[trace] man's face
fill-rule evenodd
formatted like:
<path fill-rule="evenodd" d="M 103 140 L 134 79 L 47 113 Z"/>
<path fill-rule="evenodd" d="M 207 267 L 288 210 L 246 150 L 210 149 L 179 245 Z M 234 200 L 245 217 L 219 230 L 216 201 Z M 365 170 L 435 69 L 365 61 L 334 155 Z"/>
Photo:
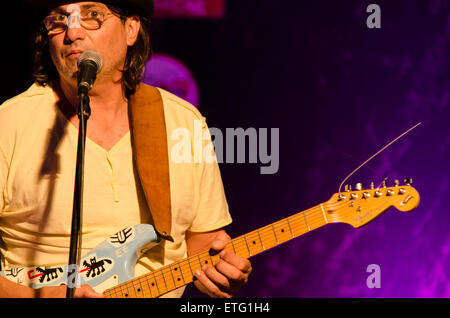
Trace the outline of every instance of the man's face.
<path fill-rule="evenodd" d="M 128 19 L 124 24 L 118 16 L 112 14 L 108 7 L 102 3 L 96 2 L 79 2 L 58 7 L 50 12 L 51 15 L 66 14 L 69 18 L 68 26 L 65 31 L 55 34 L 49 33 L 49 40 L 50 54 L 54 64 L 62 79 L 74 85 L 76 83 L 78 67 L 77 66 L 77 60 L 81 53 L 88 50 L 95 50 L 101 55 L 104 61 L 104 66 L 101 73 L 98 76 L 98 80 L 117 80 L 118 75 L 120 80 L 120 74 L 119 70 L 123 68 L 128 46 L 133 45 L 136 39 L 139 23 L 139 19 Z M 100 29 L 91 30 L 84 27 L 82 19 L 86 17 L 97 17 L 99 16 L 103 17 Z"/>

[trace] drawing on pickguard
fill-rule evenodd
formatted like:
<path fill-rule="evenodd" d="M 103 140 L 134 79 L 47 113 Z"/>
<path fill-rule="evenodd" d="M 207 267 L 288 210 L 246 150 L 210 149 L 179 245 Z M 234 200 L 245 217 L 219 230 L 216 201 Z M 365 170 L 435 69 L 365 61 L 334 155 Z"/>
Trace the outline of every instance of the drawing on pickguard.
<path fill-rule="evenodd" d="M 126 243 L 129 239 L 133 240 L 134 238 L 134 229 L 133 227 L 129 227 L 116 233 L 116 234 L 110 237 L 109 242 L 110 243 L 115 246 L 118 247 Z"/>
<path fill-rule="evenodd" d="M 58 271 L 61 273 L 63 273 L 63 269 L 61 267 L 51 268 L 45 267 L 45 269 L 40 268 L 42 267 L 37 267 L 36 270 L 41 273 L 43 273 L 39 280 L 40 283 L 44 282 L 44 281 L 47 277 L 47 282 L 52 281 L 50 280 L 57 279 L 58 277 Z"/>
<path fill-rule="evenodd" d="M 105 272 L 105 265 L 108 264 L 112 264 L 111 260 L 105 258 L 97 261 L 96 257 L 95 256 L 91 258 L 90 259 L 90 263 L 89 263 L 85 260 L 84 259 L 83 265 L 87 268 L 89 268 L 88 272 L 86 273 L 86 277 L 91 278 L 93 278 Z"/>
<path fill-rule="evenodd" d="M 6 276 L 8 276 L 17 277 L 18 275 L 24 268 L 10 268 L 12 269 L 8 269 L 4 272 L 6 272 Z"/>

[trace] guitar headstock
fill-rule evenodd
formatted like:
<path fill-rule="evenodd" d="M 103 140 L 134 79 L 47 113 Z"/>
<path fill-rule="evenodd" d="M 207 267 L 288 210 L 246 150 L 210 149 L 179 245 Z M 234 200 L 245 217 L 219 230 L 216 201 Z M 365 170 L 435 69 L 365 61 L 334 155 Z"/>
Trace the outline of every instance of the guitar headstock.
<path fill-rule="evenodd" d="M 392 206 L 396 207 L 399 211 L 408 212 L 416 208 L 420 201 L 419 193 L 411 185 L 410 179 L 405 179 L 404 185 L 400 185 L 396 179 L 394 187 L 387 187 L 384 181 L 382 186 L 375 189 L 372 182 L 370 189 L 365 189 L 361 184 L 357 184 L 355 192 L 346 186 L 346 191 L 339 193 L 335 193 L 324 205 L 327 216 L 330 222 L 343 223 L 347 223 L 356 228 L 363 226 L 377 217 L 386 210 Z"/>

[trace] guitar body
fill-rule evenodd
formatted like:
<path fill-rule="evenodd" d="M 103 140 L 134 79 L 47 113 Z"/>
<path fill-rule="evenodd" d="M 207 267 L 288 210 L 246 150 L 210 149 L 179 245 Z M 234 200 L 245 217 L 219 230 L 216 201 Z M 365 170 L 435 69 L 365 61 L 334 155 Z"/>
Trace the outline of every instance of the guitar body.
<path fill-rule="evenodd" d="M 144 253 L 160 242 L 160 239 L 153 226 L 148 224 L 139 224 L 127 228 L 115 234 L 107 239 L 83 257 L 80 262 L 78 281 L 77 284 L 87 284 L 94 288 L 97 292 L 102 292 L 106 289 L 128 281 L 134 278 L 134 268 L 138 258 Z M 68 276 L 73 283 L 75 277 L 73 269 L 67 265 L 63 267 L 16 267 L 0 272 L 0 276 L 5 277 L 11 281 L 36 289 L 48 286 L 55 286 L 68 283 Z"/>

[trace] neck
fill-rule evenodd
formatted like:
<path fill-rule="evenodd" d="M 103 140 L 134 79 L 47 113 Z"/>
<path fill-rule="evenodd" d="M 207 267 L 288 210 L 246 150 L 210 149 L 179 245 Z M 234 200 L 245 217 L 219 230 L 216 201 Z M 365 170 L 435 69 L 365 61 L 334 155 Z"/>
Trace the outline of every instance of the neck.
<path fill-rule="evenodd" d="M 100 82 L 96 83 L 89 92 L 90 102 L 92 113 L 90 120 L 95 121 L 99 119 L 103 121 L 113 121 L 118 117 L 123 116 L 127 111 L 128 102 L 123 93 L 122 85 L 120 81 L 116 82 L 104 83 Z M 61 106 L 64 113 L 70 121 L 76 122 L 78 119 L 77 115 L 78 103 L 78 89 L 76 83 L 66 81 L 61 78 L 56 89 L 56 91 L 60 101 L 66 101 Z"/>

